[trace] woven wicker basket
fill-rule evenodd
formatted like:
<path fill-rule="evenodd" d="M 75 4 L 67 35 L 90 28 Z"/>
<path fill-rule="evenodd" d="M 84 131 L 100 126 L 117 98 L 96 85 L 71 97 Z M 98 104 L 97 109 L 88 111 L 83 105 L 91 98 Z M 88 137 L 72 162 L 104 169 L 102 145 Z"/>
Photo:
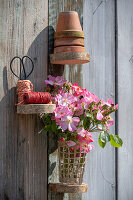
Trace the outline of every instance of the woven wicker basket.
<path fill-rule="evenodd" d="M 73 152 L 67 145 L 64 141 L 60 141 L 59 143 L 58 141 L 58 145 L 59 163 L 59 180 L 61 183 L 74 184 L 82 184 L 84 171 L 86 158 L 86 153 L 85 153 L 82 151 L 76 150 L 76 147 L 74 147 Z"/>

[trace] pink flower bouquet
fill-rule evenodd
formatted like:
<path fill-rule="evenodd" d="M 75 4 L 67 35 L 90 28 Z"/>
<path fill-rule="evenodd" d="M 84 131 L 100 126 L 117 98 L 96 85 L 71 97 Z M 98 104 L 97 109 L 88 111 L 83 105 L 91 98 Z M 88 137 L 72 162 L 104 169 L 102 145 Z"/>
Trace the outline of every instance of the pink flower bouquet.
<path fill-rule="evenodd" d="M 52 95 L 52 101 L 56 104 L 56 108 L 52 114 L 47 115 L 43 115 L 43 119 L 45 127 L 44 128 L 48 131 L 52 130 L 52 131 L 60 136 L 60 141 L 65 141 L 68 146 L 73 150 L 76 145 L 76 149 L 88 153 L 94 147 L 92 144 L 93 141 L 92 136 L 92 132 L 99 132 L 99 137 L 98 141 L 100 145 L 103 149 L 108 141 L 111 145 L 115 147 L 122 147 L 122 140 L 116 135 L 110 134 L 109 129 L 114 123 L 112 117 L 109 115 L 114 112 L 118 109 L 118 105 L 114 105 L 112 99 L 108 99 L 107 101 L 100 99 L 95 95 L 91 93 L 85 89 L 80 88 L 77 83 L 73 84 L 69 83 L 65 80 L 63 80 L 61 76 L 53 77 L 50 74 L 45 82 L 47 85 L 47 91 L 50 91 Z"/>

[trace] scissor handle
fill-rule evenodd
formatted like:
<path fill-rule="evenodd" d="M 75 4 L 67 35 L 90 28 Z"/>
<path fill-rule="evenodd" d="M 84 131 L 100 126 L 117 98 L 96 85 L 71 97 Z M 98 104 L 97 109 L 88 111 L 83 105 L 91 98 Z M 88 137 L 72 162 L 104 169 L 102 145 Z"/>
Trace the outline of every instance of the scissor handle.
<path fill-rule="evenodd" d="M 30 75 L 33 71 L 34 67 L 34 64 L 32 60 L 29 56 L 23 56 L 22 59 L 20 57 L 16 56 L 11 60 L 10 65 L 10 69 L 13 74 L 18 78 L 20 78 L 21 81 L 21 76 L 22 69 L 23 67 L 24 76 L 25 81 Z M 12 64 L 15 59 L 19 59 L 20 61 L 20 77 L 15 74 L 12 68 Z M 31 61 L 32 65 L 32 68 L 29 74 L 27 76 L 26 73 L 24 65 L 24 59 L 27 58 Z"/>
<path fill-rule="evenodd" d="M 33 71 L 34 67 L 34 64 L 32 59 L 28 56 L 23 56 L 21 60 L 22 60 L 22 63 L 25 76 L 25 79 L 27 79 Z M 26 73 L 24 65 L 24 58 L 28 58 L 31 62 L 32 64 L 32 68 L 29 74 L 27 76 Z"/>
<path fill-rule="evenodd" d="M 22 69 L 22 66 L 24 71 L 24 66 L 22 61 L 20 57 L 16 56 L 11 60 L 10 65 L 10 69 L 11 71 L 16 77 L 21 79 L 21 67 Z M 19 59 L 20 61 L 20 77 L 15 74 L 12 68 L 12 64 L 15 59 Z"/>

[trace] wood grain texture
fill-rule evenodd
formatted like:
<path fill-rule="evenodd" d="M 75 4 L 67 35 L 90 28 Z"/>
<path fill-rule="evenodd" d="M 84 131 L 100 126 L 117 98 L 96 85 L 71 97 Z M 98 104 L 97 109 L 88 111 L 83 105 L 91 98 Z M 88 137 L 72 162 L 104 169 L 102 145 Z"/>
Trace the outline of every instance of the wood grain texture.
<path fill-rule="evenodd" d="M 56 29 L 57 22 L 59 14 L 62 11 L 66 11 L 73 10 L 78 12 L 80 18 L 81 24 L 82 26 L 83 14 L 83 1 L 81 0 L 71 0 L 49 0 L 49 54 L 52 54 L 54 49 L 54 32 Z M 82 65 L 64 65 L 66 66 L 60 65 L 53 65 L 49 64 L 49 74 L 50 72 L 53 76 L 62 75 L 63 75 L 65 79 L 74 83 L 77 82 L 81 87 L 82 85 Z M 58 182 L 58 163 L 57 144 L 57 138 L 51 134 L 50 133 L 49 140 L 49 182 Z M 79 194 L 71 194 L 63 193 L 65 194 L 55 193 L 50 193 L 49 191 L 49 195 L 48 199 L 51 200 L 57 199 L 66 200 L 74 200 L 72 199 L 81 200 L 83 195 Z"/>
<path fill-rule="evenodd" d="M 50 57 L 50 62 L 53 64 L 81 64 L 86 63 L 90 61 L 90 57 L 88 53 L 82 52 L 62 52 L 60 53 L 51 54 Z"/>
<path fill-rule="evenodd" d="M 1 200 L 9 199 L 12 200 L 34 200 L 38 199 L 41 200 L 47 198 L 47 140 L 46 135 L 38 135 L 39 127 L 39 119 L 35 116 L 31 115 L 29 116 L 20 115 L 18 116 L 15 110 L 15 99 L 17 79 L 12 75 L 9 68 L 10 60 L 17 55 L 19 56 L 28 55 L 34 60 L 35 66 L 34 72 L 30 77 L 31 82 L 34 84 L 34 90 L 43 91 L 44 85 L 44 80 L 47 75 L 47 59 L 48 31 L 47 27 L 48 23 L 48 2 L 41 0 L 6 0 L 8 1 L 0 0 L 0 92 L 0 110 L 2 114 L 0 116 L 0 125 L 1 129 L 0 140 L 0 197 Z M 18 71 L 18 63 L 14 63 L 14 67 L 16 74 Z M 27 71 L 30 69 L 29 62 L 25 61 Z"/>
<path fill-rule="evenodd" d="M 113 0 L 109 1 L 89 0 L 85 0 L 84 3 L 83 21 L 85 37 L 85 43 L 86 51 L 90 53 L 90 63 L 83 65 L 83 87 L 88 89 L 91 92 L 95 94 L 100 98 L 106 99 L 111 98 L 115 99 L 115 28 L 115 17 L 114 2 Z M 84 182 L 88 184 L 88 192 L 85 194 L 83 194 L 83 200 L 115 200 L 115 149 L 108 144 L 103 150 L 98 144 L 98 133 L 93 133 L 94 144 L 95 148 L 87 156 L 87 160 L 84 179 Z M 114 127 L 111 131 L 115 133 Z"/>
<path fill-rule="evenodd" d="M 118 200 L 126 200 L 124 199 L 132 200 L 133 198 L 133 188 L 132 190 L 133 182 L 133 136 L 132 138 L 133 132 L 133 124 L 132 126 L 133 118 L 133 63 L 133 9 L 133 1 L 131 0 L 119 0 L 117 1 L 117 5 L 118 39 L 118 71 L 118 102 L 119 106 L 118 115 L 118 134 L 123 140 L 123 147 L 119 149 L 118 150 Z"/>
<path fill-rule="evenodd" d="M 81 185 L 71 185 L 67 184 L 55 183 L 50 183 L 49 185 L 49 189 L 51 192 L 62 193 L 83 193 L 87 192 L 87 184 L 82 183 Z"/>
<path fill-rule="evenodd" d="M 36 114 L 49 113 L 53 113 L 54 109 L 56 108 L 56 104 L 28 104 L 26 105 L 18 105 L 17 108 L 17 113 L 20 114 Z"/>

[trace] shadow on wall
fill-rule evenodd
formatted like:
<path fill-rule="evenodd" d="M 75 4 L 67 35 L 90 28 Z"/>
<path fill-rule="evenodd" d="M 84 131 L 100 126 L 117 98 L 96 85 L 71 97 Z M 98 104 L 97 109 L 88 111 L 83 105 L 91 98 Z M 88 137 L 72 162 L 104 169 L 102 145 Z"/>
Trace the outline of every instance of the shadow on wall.
<path fill-rule="evenodd" d="M 17 115 L 15 106 L 16 100 L 16 87 L 8 88 L 8 83 L 10 79 L 10 84 L 16 81 L 16 77 L 7 74 L 7 67 L 10 68 L 10 63 L 3 68 L 3 82 L 4 96 L 0 102 L 1 120 L 0 119 L 1 135 L 0 147 L 2 154 L 2 164 L 0 164 L 0 175 L 1 179 L 0 184 L 0 199 L 4 199 L 6 196 L 6 199 L 26 199 L 26 196 L 30 195 L 30 189 L 28 187 L 32 188 L 35 185 L 42 185 L 42 192 L 35 194 L 37 190 L 33 190 L 33 194 L 32 195 L 41 200 L 41 195 L 46 195 L 45 187 L 47 191 L 47 176 L 46 172 L 47 164 L 46 159 L 47 161 L 47 138 L 46 134 L 42 136 L 38 135 L 39 129 L 41 128 L 39 122 L 37 123 L 36 117 L 29 115 L 27 116 Z M 48 38 L 48 26 L 40 32 L 40 33 L 35 39 L 28 50 L 27 55 L 33 59 L 35 67 L 33 72 L 29 78 L 33 84 L 35 91 L 44 91 L 44 81 L 47 77 L 48 67 L 48 44 L 47 46 Z M 28 59 L 26 59 L 25 64 L 26 72 L 28 73 L 31 67 Z M 53 143 L 52 149 L 48 152 L 53 152 L 57 148 L 57 144 Z M 32 169 L 34 176 L 30 172 L 30 166 L 35 166 Z M 18 66 L 14 63 L 15 73 L 17 70 Z M 25 170 L 27 165 L 29 167 L 27 173 Z M 53 170 L 56 164 L 53 164 L 51 170 Z M 34 170 L 39 171 L 36 174 Z M 24 189 L 26 185 L 30 185 L 26 187 L 26 190 Z M 21 57 L 25 55 L 23 55 L 17 55 Z M 30 181 L 27 184 L 26 180 Z M 30 140 L 30 146 L 28 145 Z M 45 178 L 39 178 L 43 176 Z M 28 179 L 25 178 L 27 175 Z M 10 61 L 12 58 L 10 56 Z M 13 51 L 16 52 L 16 50 Z"/>
<path fill-rule="evenodd" d="M 50 74 L 54 76 L 62 76 L 64 72 L 64 65 L 60 65 L 56 64 L 56 65 L 50 63 L 50 54 L 53 54 L 54 52 L 54 32 L 55 32 L 53 27 L 51 26 L 49 26 L 49 48 L 48 46 L 49 50 L 49 55 L 48 59 L 49 63 L 48 74 Z"/>

